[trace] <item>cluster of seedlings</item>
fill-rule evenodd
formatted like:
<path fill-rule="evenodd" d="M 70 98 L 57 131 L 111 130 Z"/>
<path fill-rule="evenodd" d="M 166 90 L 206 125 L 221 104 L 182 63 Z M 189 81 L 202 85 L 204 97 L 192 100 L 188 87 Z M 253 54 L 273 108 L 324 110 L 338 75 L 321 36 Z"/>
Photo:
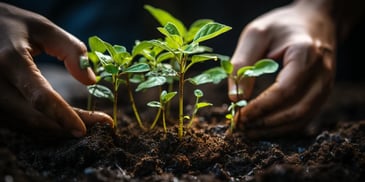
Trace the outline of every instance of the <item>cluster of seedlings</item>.
<path fill-rule="evenodd" d="M 255 65 L 243 67 L 234 73 L 232 64 L 229 57 L 213 53 L 212 48 L 202 45 L 205 41 L 216 37 L 230 30 L 232 28 L 209 19 L 200 19 L 196 21 L 188 28 L 179 20 L 166 11 L 146 5 L 145 9 L 162 25 L 156 29 L 162 34 L 162 38 L 138 41 L 129 53 L 123 45 L 112 45 L 96 36 L 90 37 L 88 42 L 90 50 L 88 54 L 88 60 L 81 60 L 81 66 L 84 67 L 90 66 L 97 76 L 97 84 L 91 85 L 87 87 L 90 94 L 88 102 L 88 108 L 91 109 L 92 97 L 109 99 L 113 104 L 113 117 L 115 129 L 118 123 L 118 91 L 122 84 L 127 88 L 129 99 L 136 119 L 141 129 L 145 130 L 154 128 L 157 122 L 162 120 L 164 131 L 167 132 L 166 123 L 166 118 L 170 109 L 170 102 L 174 97 L 178 97 L 178 135 L 181 139 L 184 135 L 184 128 L 191 126 L 194 118 L 200 108 L 213 105 L 208 102 L 201 102 L 200 99 L 204 95 L 203 91 L 198 89 L 194 90 L 196 101 L 193 107 L 193 112 L 189 115 L 184 112 L 184 91 L 185 83 L 190 83 L 195 86 L 203 84 L 218 83 L 229 78 L 233 79 L 237 85 L 246 77 L 256 77 L 266 73 L 274 73 L 278 68 L 278 64 L 272 60 L 266 59 L 258 61 Z M 134 92 L 139 92 L 153 87 L 157 87 L 160 93 L 159 100 L 150 101 L 146 101 L 148 106 L 158 108 L 155 118 L 150 127 L 144 126 L 134 98 Z M 220 66 L 214 67 L 203 71 L 199 74 L 192 77 L 187 77 L 186 74 L 195 64 L 209 64 L 209 61 L 220 61 Z M 226 117 L 231 121 L 231 129 L 234 129 L 234 117 L 236 110 L 248 104 L 244 99 L 236 102 L 232 102 L 229 108 L 229 113 Z M 109 85 L 101 84 L 102 81 L 111 83 Z M 237 90 L 236 93 L 241 94 L 243 90 Z M 134 91 L 131 84 L 136 84 Z M 173 85 L 178 85 L 176 89 Z"/>

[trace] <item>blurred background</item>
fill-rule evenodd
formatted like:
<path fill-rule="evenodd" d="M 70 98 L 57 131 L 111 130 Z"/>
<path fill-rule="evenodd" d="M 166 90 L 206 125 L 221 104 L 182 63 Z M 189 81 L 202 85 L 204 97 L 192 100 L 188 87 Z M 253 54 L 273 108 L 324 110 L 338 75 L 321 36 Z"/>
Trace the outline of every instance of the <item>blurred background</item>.
<path fill-rule="evenodd" d="M 22 0 L 5 0 L 4 2 L 38 13 L 46 17 L 87 44 L 87 41 L 90 36 L 96 35 L 108 42 L 114 44 L 124 45 L 128 50 L 132 49 L 135 40 L 153 39 L 160 37 L 160 33 L 155 28 L 160 25 L 142 6 L 148 4 L 166 10 L 179 19 L 188 27 L 194 20 L 206 18 L 212 19 L 218 22 L 231 26 L 232 30 L 212 40 L 209 40 L 206 44 L 214 49 L 214 52 L 231 56 L 235 48 L 237 41 L 242 30 L 250 21 L 266 12 L 278 7 L 286 5 L 293 1 L 287 0 L 231 0 L 227 1 L 221 0 L 106 0 L 30 0 L 26 1 Z M 357 24 L 346 39 L 338 45 L 337 80 L 340 84 L 340 90 L 335 91 L 335 97 L 339 98 L 337 105 L 345 105 L 349 100 L 345 93 L 350 94 L 356 92 L 351 89 L 353 85 L 361 88 L 365 88 L 363 83 L 365 76 L 363 69 L 364 61 L 363 50 L 365 39 L 365 23 L 363 21 Z M 74 97 L 82 96 L 86 93 L 79 90 L 80 87 L 73 86 L 78 83 L 67 74 L 63 74 L 65 71 L 59 68 L 62 63 L 46 55 L 40 55 L 35 58 L 39 64 L 42 72 L 56 89 L 69 101 Z M 356 107 L 364 108 L 365 92 L 361 91 L 356 93 L 357 96 L 352 99 L 357 103 Z M 362 109 L 348 108 L 344 106 L 349 111 L 349 115 L 359 119 L 365 115 Z M 226 87 L 221 86 L 211 92 L 213 99 L 216 93 L 220 91 L 221 94 L 225 94 Z M 332 114 L 325 114 L 326 118 Z M 344 87 L 342 83 L 346 83 Z"/>

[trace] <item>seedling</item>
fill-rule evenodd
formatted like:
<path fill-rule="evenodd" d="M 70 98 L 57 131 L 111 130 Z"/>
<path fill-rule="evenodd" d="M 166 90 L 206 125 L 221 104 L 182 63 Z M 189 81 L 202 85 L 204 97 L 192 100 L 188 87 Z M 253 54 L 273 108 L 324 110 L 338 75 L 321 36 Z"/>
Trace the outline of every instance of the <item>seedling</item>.
<path fill-rule="evenodd" d="M 153 129 L 157 122 L 160 114 L 162 111 L 162 119 L 164 132 L 167 133 L 166 120 L 166 104 L 178 93 L 176 92 L 169 92 L 168 94 L 166 90 L 164 90 L 163 92 L 162 90 L 159 101 L 150 101 L 147 105 L 151 107 L 154 107 L 159 108 L 158 114 L 157 114 L 156 118 L 151 126 L 151 129 Z"/>
<path fill-rule="evenodd" d="M 112 85 L 112 89 L 98 84 L 94 85 L 88 86 L 89 93 L 97 97 L 102 98 L 107 98 L 113 102 L 113 114 L 114 126 L 117 126 L 118 104 L 118 91 L 121 84 L 126 84 L 128 91 L 129 96 L 132 106 L 134 112 L 137 120 L 141 128 L 144 129 L 143 123 L 140 118 L 134 101 L 133 94 L 130 87 L 130 80 L 133 74 L 138 74 L 146 72 L 150 70 L 149 65 L 145 63 L 132 63 L 133 56 L 128 52 L 124 46 L 116 45 L 113 46 L 107 42 L 103 41 L 98 37 L 94 36 L 89 38 L 89 44 L 91 51 L 89 54 L 89 58 L 92 60 L 97 58 L 98 62 L 97 61 L 93 61 L 95 67 L 94 72 L 96 70 L 100 70 L 100 78 L 111 83 Z"/>
<path fill-rule="evenodd" d="M 246 66 L 239 68 L 235 74 L 234 76 L 233 71 L 233 65 L 228 61 L 222 61 L 222 66 L 226 72 L 234 82 L 236 90 L 235 90 L 233 94 L 236 94 L 236 99 L 240 98 L 240 95 L 243 95 L 244 90 L 241 90 L 241 88 L 239 85 L 244 78 L 249 77 L 256 77 L 260 76 L 264 74 L 272 73 L 276 72 L 279 66 L 278 65 L 274 60 L 268 59 L 262 59 L 257 62 L 252 66 Z M 240 100 L 232 102 L 231 101 L 230 107 L 229 105 L 228 110 L 230 113 L 226 115 L 226 118 L 230 120 L 230 130 L 233 131 L 235 124 L 234 120 L 236 113 L 238 109 L 247 105 L 247 101 L 245 100 Z"/>
<path fill-rule="evenodd" d="M 207 102 L 199 102 L 199 99 L 204 95 L 202 91 L 200 89 L 196 89 L 195 91 L 194 89 L 194 94 L 196 98 L 193 111 L 192 114 L 192 116 L 185 116 L 185 118 L 190 119 L 190 121 L 188 125 L 188 129 L 193 124 L 193 120 L 199 109 L 204 108 L 202 107 L 212 106 L 212 104 Z"/>
<path fill-rule="evenodd" d="M 161 113 L 163 122 L 164 131 L 166 132 L 166 116 L 169 111 L 168 106 L 172 98 L 178 94 L 178 117 L 179 124 L 178 135 L 180 139 L 184 136 L 184 119 L 190 120 L 187 127 L 190 127 L 195 116 L 200 108 L 212 105 L 207 102 L 200 102 L 203 92 L 197 89 L 194 93 L 196 100 L 192 114 L 190 116 L 184 114 L 184 88 L 186 80 L 195 85 L 210 83 L 217 83 L 226 78 L 227 76 L 223 69 L 219 67 L 210 69 L 192 78 L 186 78 L 185 76 L 188 71 L 193 65 L 211 60 L 216 61 L 226 57 L 213 53 L 210 47 L 200 45 L 205 41 L 216 37 L 230 30 L 231 27 L 206 19 L 197 20 L 187 29 L 184 24 L 166 11 L 147 5 L 144 8 L 151 13 L 161 25 L 157 30 L 163 35 L 163 39 L 157 39 L 137 41 L 130 54 L 125 47 L 118 45 L 112 45 L 95 36 L 89 38 L 89 44 L 91 51 L 88 56 L 92 61 L 93 69 L 102 80 L 108 81 L 112 84 L 110 90 L 108 87 L 97 84 L 88 87 L 90 94 L 99 97 L 110 99 L 113 103 L 113 115 L 115 126 L 117 123 L 117 112 L 118 90 L 121 84 L 127 85 L 129 95 L 136 118 L 141 128 L 144 128 L 139 116 L 130 87 L 130 82 L 135 81 L 138 85 L 135 91 L 139 91 L 155 87 L 159 87 L 161 92 L 159 101 L 150 101 L 147 106 L 159 108 L 156 117 L 151 126 L 154 127 Z M 178 82 L 178 90 L 174 91 L 173 84 L 174 80 Z M 169 84 L 168 91 L 162 89 L 165 83 Z"/>
<path fill-rule="evenodd" d="M 177 65 L 176 69 L 178 80 L 178 92 L 179 116 L 179 127 L 178 134 L 179 138 L 182 138 L 184 131 L 184 118 L 186 118 L 184 114 L 184 105 L 183 101 L 184 95 L 184 85 L 186 80 L 185 75 L 189 69 L 195 64 L 204 62 L 210 60 L 218 60 L 218 55 L 204 53 L 211 51 L 211 48 L 199 45 L 205 41 L 213 38 L 230 30 L 231 27 L 215 22 L 212 20 L 198 20 L 192 24 L 188 31 L 184 24 L 167 12 L 148 5 L 144 6 L 157 20 L 162 26 L 158 28 L 158 31 L 164 35 L 164 41 L 160 40 L 153 40 L 142 42 L 144 43 L 139 46 L 144 48 L 157 47 L 163 50 L 163 52 L 159 54 L 155 60 L 159 62 L 166 60 L 174 61 L 170 64 Z"/>

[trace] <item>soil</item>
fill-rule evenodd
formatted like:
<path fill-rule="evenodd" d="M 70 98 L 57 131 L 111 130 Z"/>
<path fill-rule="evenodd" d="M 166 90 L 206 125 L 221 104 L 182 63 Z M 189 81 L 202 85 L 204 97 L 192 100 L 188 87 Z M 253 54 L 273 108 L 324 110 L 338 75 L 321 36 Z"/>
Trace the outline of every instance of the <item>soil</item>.
<path fill-rule="evenodd" d="M 177 128 L 170 124 L 166 134 L 159 128 L 146 132 L 142 132 L 135 123 L 129 120 L 122 120 L 118 132 L 114 132 L 108 125 L 97 124 L 89 128 L 87 136 L 79 139 L 65 139 L 55 141 L 31 137 L 25 134 L 4 128 L 0 129 L 0 181 L 124 181 L 361 181 L 365 179 L 365 121 L 360 120 L 365 118 L 365 99 L 364 94 L 365 86 L 357 84 L 338 84 L 316 122 L 320 121 L 321 130 L 314 130 L 311 135 L 260 140 L 250 140 L 244 136 L 243 132 L 236 131 L 230 136 L 225 135 L 227 125 L 224 116 L 226 106 L 222 105 L 210 108 L 199 114 L 199 119 L 193 127 L 187 130 L 186 136 L 180 141 L 177 135 Z"/>

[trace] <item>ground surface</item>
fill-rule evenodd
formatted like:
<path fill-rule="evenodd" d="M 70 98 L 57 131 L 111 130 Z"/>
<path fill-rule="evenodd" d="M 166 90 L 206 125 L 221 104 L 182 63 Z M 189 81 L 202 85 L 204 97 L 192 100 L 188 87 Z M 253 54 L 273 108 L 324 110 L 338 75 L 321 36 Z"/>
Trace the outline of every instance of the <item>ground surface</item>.
<path fill-rule="evenodd" d="M 23 134 L 0 128 L 0 181 L 7 181 L 153 181 L 174 181 L 178 179 L 182 181 L 361 181 L 365 179 L 365 122 L 359 119 L 365 113 L 364 90 L 361 85 L 342 85 L 337 86 L 325 108 L 318 120 L 322 121 L 324 128 L 312 136 L 305 137 L 251 141 L 246 138 L 241 132 L 237 132 L 230 136 L 223 135 L 227 128 L 219 108 L 213 108 L 208 112 L 203 113 L 200 122 L 187 132 L 186 136 L 180 141 L 177 136 L 177 128 L 171 127 L 166 135 L 159 129 L 147 132 L 142 132 L 132 123 L 126 121 L 121 126 L 120 132 L 114 133 L 112 129 L 104 125 L 96 125 L 88 130 L 88 135 L 81 139 L 60 140 L 53 142 L 35 139 Z"/>

